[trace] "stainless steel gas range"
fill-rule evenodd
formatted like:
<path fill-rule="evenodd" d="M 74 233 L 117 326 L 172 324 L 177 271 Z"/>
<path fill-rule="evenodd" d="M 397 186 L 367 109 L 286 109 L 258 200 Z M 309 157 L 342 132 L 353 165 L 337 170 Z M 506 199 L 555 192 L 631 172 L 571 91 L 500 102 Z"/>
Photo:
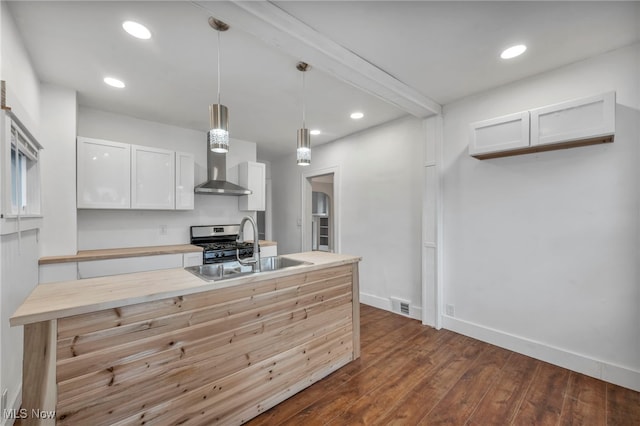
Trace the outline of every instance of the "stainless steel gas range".
<path fill-rule="evenodd" d="M 253 243 L 236 241 L 240 230 L 240 225 L 209 225 L 207 226 L 191 226 L 190 229 L 191 244 L 199 246 L 203 248 L 203 264 L 219 263 L 237 260 L 236 253 L 236 249 L 241 258 L 252 257 L 254 252 L 254 247 Z"/>

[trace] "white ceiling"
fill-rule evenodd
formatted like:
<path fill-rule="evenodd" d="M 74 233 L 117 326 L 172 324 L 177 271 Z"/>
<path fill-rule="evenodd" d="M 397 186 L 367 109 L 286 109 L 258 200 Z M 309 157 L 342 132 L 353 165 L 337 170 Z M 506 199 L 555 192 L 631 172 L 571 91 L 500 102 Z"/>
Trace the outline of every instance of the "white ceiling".
<path fill-rule="evenodd" d="M 428 116 L 453 100 L 640 41 L 640 2 L 536 2 L 324 1 L 234 2 L 142 1 L 106 2 L 94 1 L 46 2 L 12 1 L 8 4 L 41 81 L 77 89 L 80 105 L 203 131 L 208 130 L 208 104 L 216 102 L 216 53 L 217 33 L 208 26 L 207 18 L 212 15 L 232 25 L 230 30 L 221 34 L 221 102 L 229 107 L 231 137 L 258 142 L 258 157 L 269 161 L 294 151 L 296 130 L 301 126 L 302 94 L 301 73 L 294 67 L 299 60 L 308 61 L 312 68 L 306 74 L 307 127 L 322 129 L 323 135 L 311 137 L 313 146 L 407 115 Z M 135 20 L 146 25 L 154 36 L 148 41 L 133 39 L 120 28 L 123 20 Z M 529 46 L 524 56 L 506 62 L 499 58 L 500 50 L 518 42 Z M 122 90 L 107 87 L 101 80 L 108 75 L 123 79 L 128 86 Z M 356 121 L 349 119 L 349 112 L 363 110 L 366 118 Z"/>

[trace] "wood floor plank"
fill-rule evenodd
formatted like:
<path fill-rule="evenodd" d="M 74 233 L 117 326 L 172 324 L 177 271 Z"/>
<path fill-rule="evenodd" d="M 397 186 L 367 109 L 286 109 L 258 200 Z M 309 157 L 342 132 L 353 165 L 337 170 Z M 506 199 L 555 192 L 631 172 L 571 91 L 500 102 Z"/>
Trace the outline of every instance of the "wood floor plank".
<path fill-rule="evenodd" d="M 470 367 L 461 378 L 425 418 L 417 424 L 424 425 L 463 425 L 479 404 L 491 385 L 499 379 L 502 370 L 511 355 L 511 352 L 501 348 L 493 346 L 484 352 Z"/>
<path fill-rule="evenodd" d="M 341 386 L 317 400 L 292 417 L 273 424 L 284 425 L 299 425 L 301 421 L 309 425 L 324 424 L 340 414 L 347 409 L 356 401 L 372 391 L 386 384 L 390 379 L 406 362 L 406 358 L 398 353 L 404 353 L 411 356 L 421 349 L 417 343 L 419 336 L 415 336 L 407 341 L 407 349 L 398 346 L 385 361 L 376 362 L 372 367 L 365 369 L 359 374 L 351 378 L 345 385 Z"/>
<path fill-rule="evenodd" d="M 490 425 L 508 424 L 512 421 L 520 407 L 531 382 L 539 362 L 532 358 L 521 354 L 513 353 L 506 365 L 499 380 L 490 388 L 468 421 L 468 425 L 475 425 L 479 426 Z"/>
<path fill-rule="evenodd" d="M 515 425 L 536 425 L 538 426 L 557 425 L 559 421 L 563 404 L 564 396 L 567 388 L 569 375 L 569 370 L 564 369 L 547 363 L 541 362 L 537 369 L 534 377 L 521 406 L 512 424 Z"/>
<path fill-rule="evenodd" d="M 614 426 L 640 425 L 640 392 L 636 392 L 619 386 L 607 383 L 606 387 L 607 399 L 607 425 Z"/>
<path fill-rule="evenodd" d="M 486 344 L 454 333 L 453 342 L 459 341 L 461 350 L 451 352 L 451 357 L 444 363 L 437 368 L 418 385 L 411 390 L 406 396 L 397 403 L 396 409 L 390 412 L 376 423 L 380 425 L 416 425 L 442 398 L 458 381 L 470 367 L 471 363 L 490 347 Z M 452 333 L 447 331 L 440 332 Z"/>
<path fill-rule="evenodd" d="M 401 351 L 401 343 L 408 342 L 412 344 L 417 334 L 424 332 L 425 328 L 417 321 L 395 315 L 385 311 L 368 307 L 377 311 L 375 317 L 371 318 L 374 324 L 387 318 L 394 320 L 389 322 L 396 325 L 396 321 L 400 320 L 401 327 L 397 327 L 393 330 L 382 335 L 374 343 L 363 347 L 361 353 L 361 357 L 355 362 L 349 364 L 325 379 L 313 385 L 314 392 L 302 392 L 288 399 L 286 404 L 280 404 L 250 422 L 251 426 L 260 425 L 268 425 L 279 424 L 302 411 L 318 401 L 317 395 L 330 395 L 340 386 L 349 381 L 354 377 L 362 373 L 366 369 L 375 368 L 378 363 L 382 362 L 389 357 L 393 357 L 395 353 Z M 416 349 L 420 349 L 420 345 L 413 345 Z"/>
<path fill-rule="evenodd" d="M 420 337 L 419 343 L 426 350 L 416 352 L 416 355 L 407 357 L 407 362 L 395 372 L 383 386 L 363 396 L 345 411 L 327 424 L 336 426 L 347 425 L 365 425 L 374 424 L 397 404 L 411 389 L 419 384 L 430 371 L 446 362 L 450 357 L 448 350 L 454 351 L 461 350 L 461 347 L 448 344 L 455 337 L 450 333 L 438 333 L 434 330 L 428 328 L 429 332 Z M 449 349 L 443 351 L 445 347 Z"/>
<path fill-rule="evenodd" d="M 571 372 L 570 375 L 560 421 L 560 425 L 569 426 L 577 424 L 587 426 L 603 426 L 607 424 L 606 413 L 606 382 L 577 373 Z"/>

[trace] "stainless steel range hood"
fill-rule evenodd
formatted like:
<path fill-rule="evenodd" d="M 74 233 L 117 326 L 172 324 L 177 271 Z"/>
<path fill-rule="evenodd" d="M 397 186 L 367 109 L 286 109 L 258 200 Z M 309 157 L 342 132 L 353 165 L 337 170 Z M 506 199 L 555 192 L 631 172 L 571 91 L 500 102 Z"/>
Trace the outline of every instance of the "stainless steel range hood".
<path fill-rule="evenodd" d="M 252 191 L 230 182 L 226 181 L 226 154 L 215 153 L 207 148 L 207 169 L 208 181 L 196 186 L 193 191 L 198 194 L 223 195 L 247 195 L 252 193 Z"/>

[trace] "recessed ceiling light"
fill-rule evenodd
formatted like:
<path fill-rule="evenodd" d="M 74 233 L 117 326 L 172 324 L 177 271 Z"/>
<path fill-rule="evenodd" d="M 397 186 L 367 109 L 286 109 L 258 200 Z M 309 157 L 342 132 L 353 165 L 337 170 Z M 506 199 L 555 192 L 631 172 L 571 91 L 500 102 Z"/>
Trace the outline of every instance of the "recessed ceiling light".
<path fill-rule="evenodd" d="M 310 134 L 313 135 L 317 135 L 321 134 L 321 131 L 316 129 L 312 129 L 314 130 L 310 130 Z"/>
<path fill-rule="evenodd" d="M 105 77 L 103 81 L 108 85 L 109 85 L 116 88 L 124 88 L 125 86 L 124 82 L 123 82 L 120 80 L 110 77 Z"/>
<path fill-rule="evenodd" d="M 350 117 L 353 119 L 360 119 L 364 117 L 364 114 L 361 112 L 355 112 L 350 115 Z"/>
<path fill-rule="evenodd" d="M 143 25 L 139 23 L 132 21 L 125 21 L 122 25 L 123 29 L 128 33 L 133 36 L 140 39 L 150 39 L 151 35 L 150 31 Z"/>
<path fill-rule="evenodd" d="M 502 59 L 509 59 L 514 58 L 522 54 L 526 51 L 527 47 L 526 46 L 521 44 L 522 45 L 515 45 L 508 48 L 503 51 L 500 55 Z"/>

